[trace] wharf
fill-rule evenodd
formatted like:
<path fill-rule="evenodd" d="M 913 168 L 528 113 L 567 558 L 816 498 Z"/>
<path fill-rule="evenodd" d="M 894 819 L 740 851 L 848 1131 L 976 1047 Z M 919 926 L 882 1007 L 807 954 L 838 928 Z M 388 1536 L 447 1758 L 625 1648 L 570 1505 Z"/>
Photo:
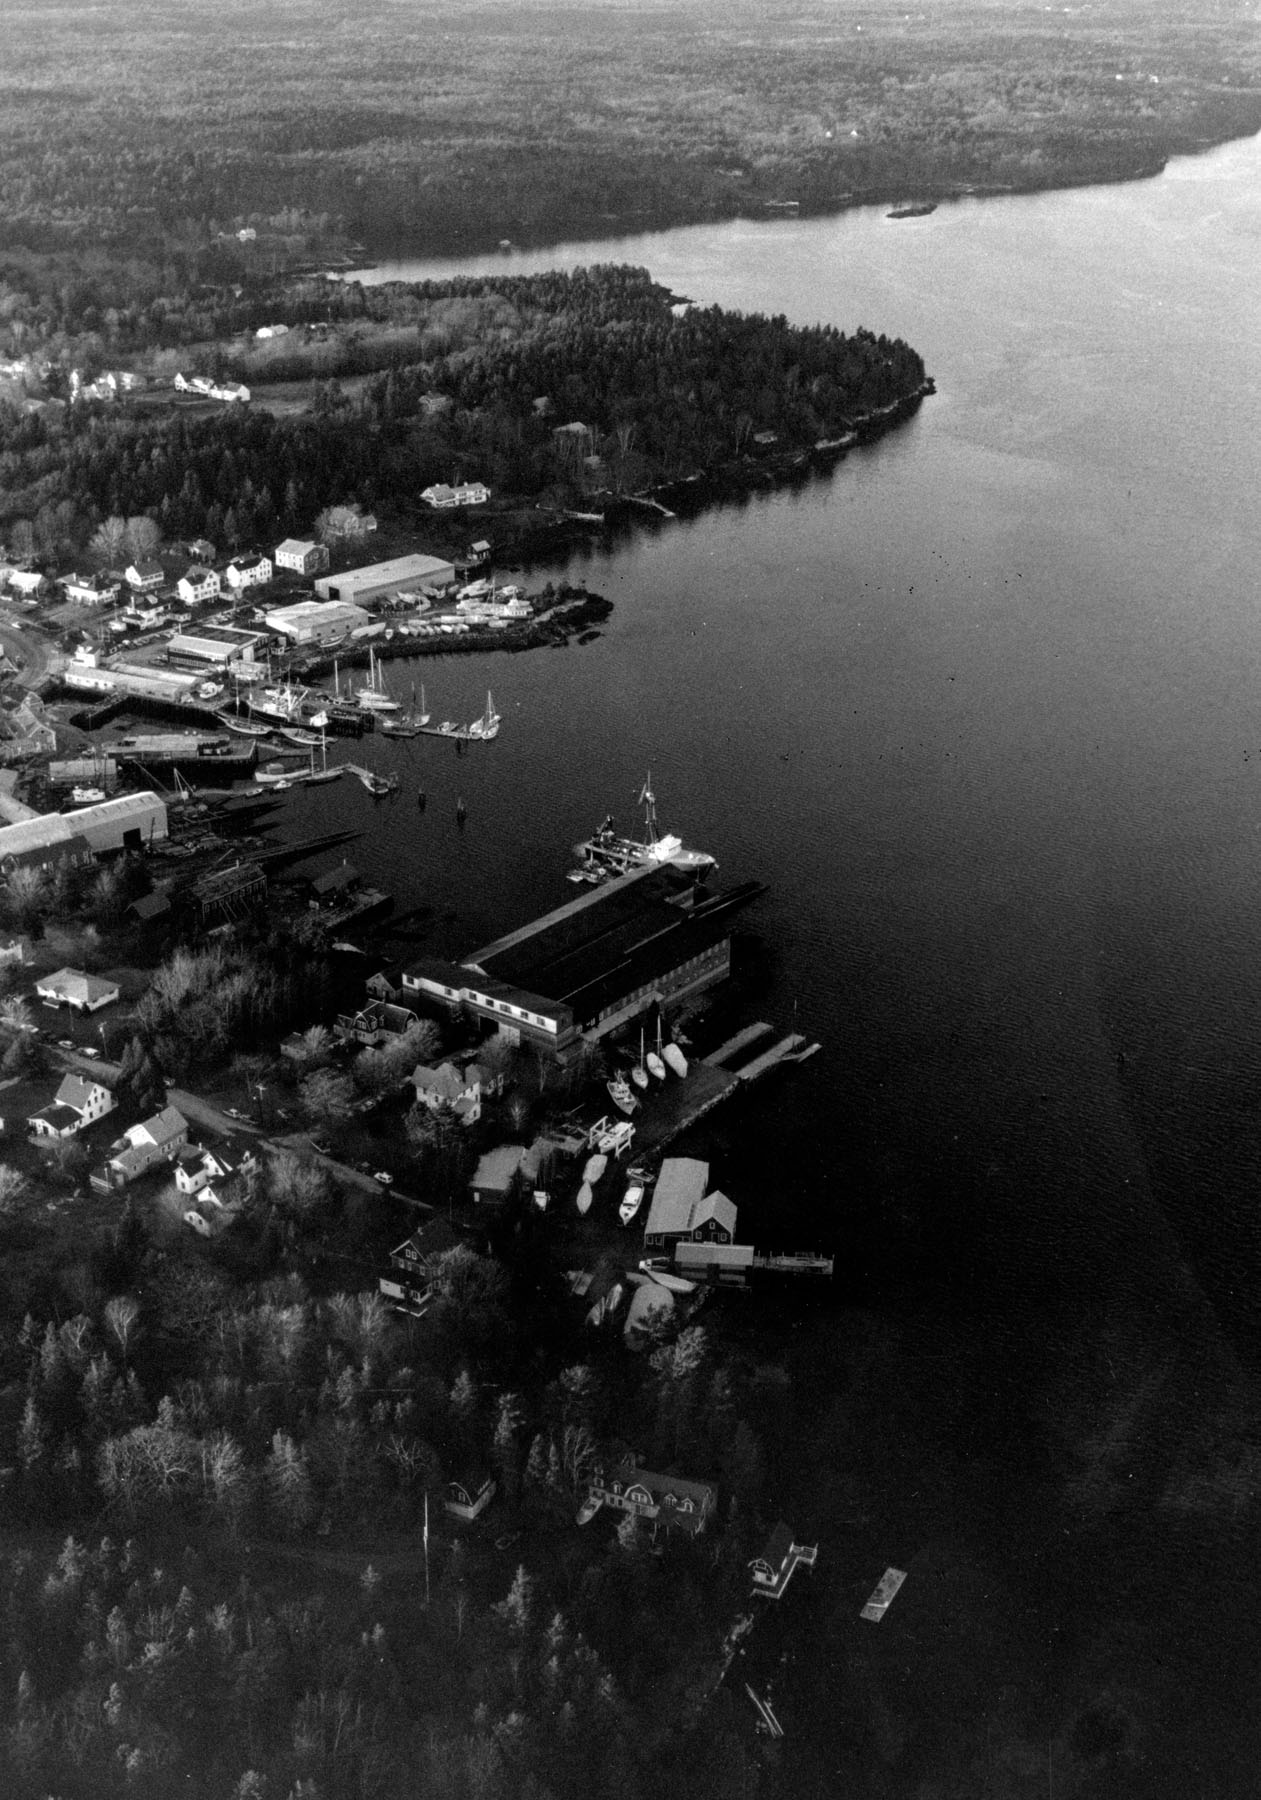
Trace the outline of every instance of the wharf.
<path fill-rule="evenodd" d="M 636 1128 L 630 1159 L 637 1160 L 662 1148 L 728 1098 L 739 1087 L 739 1078 L 728 1071 L 698 1063 L 691 1067 L 687 1076 L 655 1087 L 643 1100 L 632 1121 Z"/>
<path fill-rule="evenodd" d="M 429 725 L 418 728 L 417 734 L 459 743 L 483 741 L 479 734 L 474 734 L 469 726 L 458 726 L 449 730 Z"/>
<path fill-rule="evenodd" d="M 761 1020 L 748 1026 L 728 1039 L 715 1050 L 700 1060 L 707 1066 L 721 1068 L 742 1050 L 770 1034 L 774 1028 L 768 1023 Z"/>
<path fill-rule="evenodd" d="M 781 1039 L 760 1055 L 741 1067 L 736 1074 L 736 1079 L 742 1082 L 752 1081 L 781 1062 L 793 1056 L 805 1045 L 806 1041 L 802 1034 L 794 1033 Z"/>

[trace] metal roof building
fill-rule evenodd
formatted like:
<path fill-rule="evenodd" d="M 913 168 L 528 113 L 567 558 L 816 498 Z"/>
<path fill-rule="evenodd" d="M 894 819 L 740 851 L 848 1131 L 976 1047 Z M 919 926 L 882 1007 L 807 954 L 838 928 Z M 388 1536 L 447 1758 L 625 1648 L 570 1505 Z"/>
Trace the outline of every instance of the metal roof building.
<path fill-rule="evenodd" d="M 123 795 L 67 814 L 47 814 L 0 828 L 0 869 L 7 870 L 19 866 L 49 866 L 67 858 L 84 860 L 88 857 L 125 849 L 138 849 L 169 834 L 165 802 L 150 792 Z"/>
<path fill-rule="evenodd" d="M 410 589 L 445 589 L 455 582 L 455 565 L 441 559 L 419 554 L 413 554 L 351 570 L 324 576 L 315 582 L 315 590 L 323 599 L 362 604 Z"/>
<path fill-rule="evenodd" d="M 298 645 L 330 645 L 341 642 L 356 629 L 368 623 L 369 615 L 359 606 L 337 599 L 317 601 L 308 600 L 268 611 L 264 616 L 267 627 Z"/>

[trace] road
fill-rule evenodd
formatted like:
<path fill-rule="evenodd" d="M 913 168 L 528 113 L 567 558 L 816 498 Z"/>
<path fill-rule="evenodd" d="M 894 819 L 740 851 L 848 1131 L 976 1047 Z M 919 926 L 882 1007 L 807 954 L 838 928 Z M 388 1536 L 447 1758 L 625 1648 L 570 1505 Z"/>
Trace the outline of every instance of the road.
<path fill-rule="evenodd" d="M 50 646 L 40 633 L 21 623 L 9 612 L 0 609 L 0 646 L 18 670 L 17 678 L 21 686 L 29 688 L 37 687 L 47 673 L 51 652 Z"/>

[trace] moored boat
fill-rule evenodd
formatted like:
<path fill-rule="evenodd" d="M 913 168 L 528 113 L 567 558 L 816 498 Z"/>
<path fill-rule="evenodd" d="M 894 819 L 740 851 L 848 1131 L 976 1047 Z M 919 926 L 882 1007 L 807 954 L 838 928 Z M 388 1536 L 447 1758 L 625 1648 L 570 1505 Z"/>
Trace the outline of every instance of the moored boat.
<path fill-rule="evenodd" d="M 685 1078 L 688 1072 L 688 1064 L 685 1056 L 677 1044 L 670 1042 L 665 1045 L 661 1053 L 665 1063 L 678 1077 Z"/>
<path fill-rule="evenodd" d="M 601 1153 L 590 1156 L 583 1169 L 583 1183 L 592 1186 L 600 1180 L 607 1168 L 608 1158 L 606 1154 Z"/>
<path fill-rule="evenodd" d="M 629 1115 L 638 1109 L 639 1102 L 625 1077 L 619 1074 L 607 1081 L 606 1086 L 610 1096 L 619 1109 Z"/>
<path fill-rule="evenodd" d="M 696 1286 L 695 1282 L 674 1274 L 666 1258 L 645 1258 L 640 1261 L 639 1268 L 659 1285 L 674 1293 L 694 1293 Z"/>
<path fill-rule="evenodd" d="M 579 1189 L 577 1197 L 577 1209 L 580 1214 L 584 1214 L 589 1211 L 593 1198 L 593 1193 L 590 1183 L 584 1179 Z"/>
<path fill-rule="evenodd" d="M 251 720 L 245 720 L 224 714 L 222 724 L 227 731 L 243 737 L 258 739 L 269 736 L 273 727 Z"/>
<path fill-rule="evenodd" d="M 482 741 L 488 741 L 497 736 L 501 722 L 501 716 L 495 711 L 492 696 L 488 689 L 486 708 L 481 718 L 472 722 L 468 728 L 469 737 Z"/>
<path fill-rule="evenodd" d="M 642 840 L 621 836 L 614 831 L 612 815 L 608 815 L 590 838 L 574 846 L 574 853 L 583 865 L 615 875 L 625 874 L 635 869 L 668 863 L 697 876 L 708 874 L 717 867 L 715 859 L 707 853 L 689 848 L 676 834 L 660 832 L 655 811 L 655 800 L 649 775 L 640 791 L 639 802 L 645 809 L 644 835 Z"/>
<path fill-rule="evenodd" d="M 374 651 L 370 647 L 369 680 L 365 686 L 355 691 L 354 700 L 362 710 L 378 713 L 397 713 L 402 711 L 401 703 L 391 697 L 384 685 Z"/>
<path fill-rule="evenodd" d="M 622 1225 L 627 1225 L 634 1219 L 642 1204 L 646 1190 L 647 1181 L 646 1172 L 633 1168 L 629 1171 L 628 1184 L 619 1208 L 619 1218 Z"/>

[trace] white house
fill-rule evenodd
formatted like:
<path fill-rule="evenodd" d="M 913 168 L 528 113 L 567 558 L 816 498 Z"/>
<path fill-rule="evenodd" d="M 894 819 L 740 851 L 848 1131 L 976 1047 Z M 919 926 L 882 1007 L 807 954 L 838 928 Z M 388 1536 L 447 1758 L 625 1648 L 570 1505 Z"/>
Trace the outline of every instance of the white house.
<path fill-rule="evenodd" d="M 223 574 L 228 586 L 237 591 L 269 582 L 273 575 L 273 566 L 270 558 L 261 553 L 253 553 L 233 560 L 227 566 Z"/>
<path fill-rule="evenodd" d="M 161 587 L 165 579 L 165 573 L 160 563 L 152 560 L 129 564 L 125 572 L 126 581 L 133 590 L 139 592 L 152 592 Z"/>
<path fill-rule="evenodd" d="M 216 600 L 221 594 L 220 577 L 216 571 L 193 563 L 177 583 L 177 591 L 182 602 L 189 606 Z"/>
<path fill-rule="evenodd" d="M 490 498 L 490 490 L 482 483 L 462 483 L 454 485 L 440 483 L 431 485 L 421 492 L 420 497 L 434 509 L 447 509 L 462 506 L 485 504 Z"/>
<path fill-rule="evenodd" d="M 92 1012 L 117 1001 L 121 990 L 117 983 L 66 967 L 40 978 L 36 984 L 37 997 L 46 1005 L 58 1007 L 64 1004 L 82 1013 Z"/>
<path fill-rule="evenodd" d="M 52 1102 L 29 1117 L 28 1121 L 35 1135 L 56 1138 L 66 1138 L 79 1132 L 115 1108 L 115 1096 L 107 1086 L 69 1072 L 63 1079 Z"/>
<path fill-rule="evenodd" d="M 475 1521 L 489 1504 L 496 1491 L 497 1484 L 489 1474 L 479 1473 L 448 1481 L 444 1508 L 448 1514 L 465 1522 Z"/>
<path fill-rule="evenodd" d="M 227 1180 L 235 1172 L 235 1165 L 221 1154 L 199 1146 L 187 1145 L 180 1151 L 175 1171 L 176 1186 L 182 1194 L 189 1195 L 208 1189 L 213 1183 Z"/>
<path fill-rule="evenodd" d="M 62 578 L 61 584 L 66 599 L 73 604 L 86 606 L 107 603 L 116 599 L 120 591 L 120 583 L 102 575 L 83 576 L 74 573 Z"/>
<path fill-rule="evenodd" d="M 274 562 L 277 569 L 285 569 L 306 575 L 320 573 L 329 567 L 329 551 L 326 545 L 312 541 L 287 538 L 275 548 Z"/>
<path fill-rule="evenodd" d="M 16 569 L 9 574 L 8 581 L 9 587 L 26 598 L 33 598 L 40 593 L 44 585 L 44 577 L 39 571 Z"/>
<path fill-rule="evenodd" d="M 94 1185 L 108 1187 L 124 1186 L 151 1168 L 175 1160 L 187 1142 L 188 1123 L 175 1106 L 167 1106 L 144 1122 L 132 1125 L 116 1143 L 100 1178 L 93 1177 Z"/>

